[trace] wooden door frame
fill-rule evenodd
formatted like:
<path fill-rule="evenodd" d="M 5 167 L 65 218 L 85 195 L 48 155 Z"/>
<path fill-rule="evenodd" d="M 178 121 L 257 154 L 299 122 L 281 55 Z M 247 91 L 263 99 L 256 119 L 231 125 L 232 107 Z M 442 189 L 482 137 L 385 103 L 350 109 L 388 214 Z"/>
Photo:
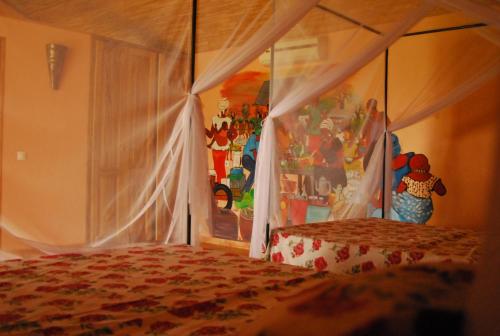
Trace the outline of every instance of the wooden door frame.
<path fill-rule="evenodd" d="M 3 169 L 3 125 L 4 107 L 5 85 L 5 51 L 6 41 L 5 37 L 0 37 L 0 219 L 2 214 L 2 203 Z M 0 248 L 2 245 L 2 230 L 0 227 Z"/>

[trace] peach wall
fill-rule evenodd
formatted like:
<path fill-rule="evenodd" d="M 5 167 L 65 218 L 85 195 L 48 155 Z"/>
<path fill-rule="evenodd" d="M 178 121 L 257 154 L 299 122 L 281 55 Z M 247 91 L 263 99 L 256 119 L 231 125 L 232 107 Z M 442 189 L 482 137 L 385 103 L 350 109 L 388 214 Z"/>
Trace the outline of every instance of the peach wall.
<path fill-rule="evenodd" d="M 490 204 L 497 201 L 498 192 L 491 187 L 493 181 L 496 177 L 495 159 L 498 154 L 500 142 L 498 128 L 500 117 L 498 111 L 500 104 L 500 79 L 497 78 L 454 106 L 447 108 L 412 126 L 397 132 L 404 151 L 413 151 L 426 154 L 430 161 L 432 173 L 442 178 L 448 190 L 448 194 L 443 197 L 433 196 L 435 211 L 429 223 L 435 225 L 480 228 L 485 224 Z M 394 119 L 400 112 L 433 75 L 435 66 L 450 63 L 464 55 L 464 49 L 457 47 L 474 33 L 470 31 L 458 31 L 404 38 L 390 48 L 389 88 L 389 116 Z M 461 69 L 451 68 L 448 71 L 458 71 Z M 476 44 L 470 48 L 480 46 Z"/>
<path fill-rule="evenodd" d="M 1 207 L 2 215 L 5 220 L 29 233 L 35 238 L 51 243 L 68 244 L 83 242 L 85 238 L 86 221 L 88 126 L 90 60 L 91 40 L 90 36 L 8 18 L 0 18 L 0 36 L 6 38 L 6 53 L 5 90 L 3 128 L 2 202 Z M 48 43 L 58 43 L 68 46 L 68 51 L 59 90 L 52 90 L 49 85 L 45 46 Z M 16 151 L 26 151 L 27 161 L 16 161 Z M 4 233 L 2 240 L 3 247 L 8 249 L 11 244 Z"/>

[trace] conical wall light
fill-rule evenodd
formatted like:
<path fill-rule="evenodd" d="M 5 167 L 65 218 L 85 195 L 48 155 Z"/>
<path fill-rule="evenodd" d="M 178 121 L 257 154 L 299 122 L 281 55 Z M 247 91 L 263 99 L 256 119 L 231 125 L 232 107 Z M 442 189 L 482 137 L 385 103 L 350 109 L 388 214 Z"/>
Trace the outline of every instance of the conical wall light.
<path fill-rule="evenodd" d="M 53 90 L 57 90 L 59 87 L 60 80 L 62 72 L 65 57 L 67 49 L 65 46 L 51 43 L 46 45 L 48 67 L 49 73 L 50 84 Z"/>

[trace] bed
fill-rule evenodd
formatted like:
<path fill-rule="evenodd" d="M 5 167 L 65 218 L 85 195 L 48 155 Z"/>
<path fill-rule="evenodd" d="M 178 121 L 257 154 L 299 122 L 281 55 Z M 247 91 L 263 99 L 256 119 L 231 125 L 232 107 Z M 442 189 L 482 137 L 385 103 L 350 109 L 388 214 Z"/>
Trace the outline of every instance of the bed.
<path fill-rule="evenodd" d="M 184 246 L 142 246 L 90 254 L 70 254 L 47 256 L 26 260 L 16 260 L 0 263 L 0 335 L 103 335 L 110 334 L 147 335 L 229 335 L 238 334 L 256 319 L 269 312 L 270 308 L 323 280 L 328 274 L 293 266 L 273 264 L 222 251 Z"/>
<path fill-rule="evenodd" d="M 352 219 L 320 223 L 300 225 L 276 229 L 271 232 L 267 255 L 268 259 L 276 263 L 281 263 L 315 269 L 319 271 L 327 270 L 335 274 L 354 274 L 392 266 L 428 262 L 449 262 L 475 263 L 478 259 L 480 252 L 481 233 L 469 230 L 413 224 L 375 218 Z"/>

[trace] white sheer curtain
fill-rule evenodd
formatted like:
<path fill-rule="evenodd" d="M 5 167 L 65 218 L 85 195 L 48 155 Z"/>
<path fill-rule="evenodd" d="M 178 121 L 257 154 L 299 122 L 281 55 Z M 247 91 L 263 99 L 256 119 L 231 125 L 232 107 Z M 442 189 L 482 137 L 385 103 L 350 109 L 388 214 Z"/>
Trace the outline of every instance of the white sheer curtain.
<path fill-rule="evenodd" d="M 210 230 L 211 194 L 208 181 L 203 116 L 198 94 L 223 81 L 255 58 L 279 38 L 315 5 L 317 0 L 289 1 L 280 9 L 280 15 L 273 14 L 272 1 L 262 8 L 256 3 L 236 4 L 232 11 L 242 14 L 237 25 L 219 18 L 228 27 L 219 27 L 219 31 L 231 31 L 229 36 L 216 36 L 224 41 L 220 51 L 205 72 L 199 76 L 191 89 L 189 83 L 190 72 L 191 2 L 155 3 L 159 8 L 147 8 L 170 16 L 171 22 L 165 19 L 162 33 L 170 37 L 166 46 L 149 35 L 145 42 L 156 43 L 151 50 L 129 44 L 104 39 L 95 42 L 96 59 L 93 74 L 106 91 L 101 97 L 97 89 L 92 103 L 100 109 L 96 113 L 105 115 L 97 126 L 93 125 L 89 142 L 95 147 L 89 148 L 91 165 L 96 167 L 90 169 L 91 183 L 89 223 L 92 233 L 87 239 L 89 244 L 81 243 L 81 236 L 74 244 L 63 237 L 70 229 L 53 234 L 57 239 L 48 239 L 44 233 L 38 234 L 31 223 L 23 223 L 17 218 L 10 218 L 3 213 L 2 229 L 11 238 L 25 245 L 47 253 L 55 253 L 149 242 L 182 243 L 187 242 L 187 213 L 189 203 L 192 217 L 191 244 L 198 244 L 198 233 Z M 135 9 L 126 3 L 89 6 L 89 12 L 108 13 L 106 20 L 118 14 L 123 15 Z M 93 34 L 107 23 L 98 15 L 90 25 Z M 136 67 L 146 60 L 151 68 L 143 68 L 144 77 L 139 76 Z M 131 84 L 128 74 L 137 76 L 142 81 Z M 145 27 L 132 25 L 126 29 L 146 31 Z M 145 112 L 148 108 L 155 111 L 149 116 Z M 132 36 L 139 41 L 146 35 Z M 61 225 L 64 219 L 54 216 Z M 80 90 L 87 89 L 82 82 Z M 132 94 L 135 84 L 137 94 Z M 202 0 L 198 6 L 205 6 Z"/>
<path fill-rule="evenodd" d="M 386 29 L 381 36 L 376 35 L 363 41 L 361 46 L 354 55 L 333 67 L 331 63 L 326 66 L 319 66 L 312 76 L 305 81 L 291 90 L 285 95 L 281 95 L 278 102 L 273 104 L 270 114 L 264 124 L 262 135 L 262 141 L 257 162 L 255 195 L 255 210 L 250 255 L 256 258 L 262 257 L 265 250 L 266 228 L 266 223 L 270 223 L 271 229 L 279 225 L 279 177 L 276 153 L 276 136 L 274 119 L 296 111 L 312 100 L 345 81 L 350 76 L 374 59 L 425 15 L 431 7 L 427 2 L 423 3 L 395 19 L 395 24 Z M 353 34 L 351 39 L 347 43 L 357 44 L 360 40 Z"/>

